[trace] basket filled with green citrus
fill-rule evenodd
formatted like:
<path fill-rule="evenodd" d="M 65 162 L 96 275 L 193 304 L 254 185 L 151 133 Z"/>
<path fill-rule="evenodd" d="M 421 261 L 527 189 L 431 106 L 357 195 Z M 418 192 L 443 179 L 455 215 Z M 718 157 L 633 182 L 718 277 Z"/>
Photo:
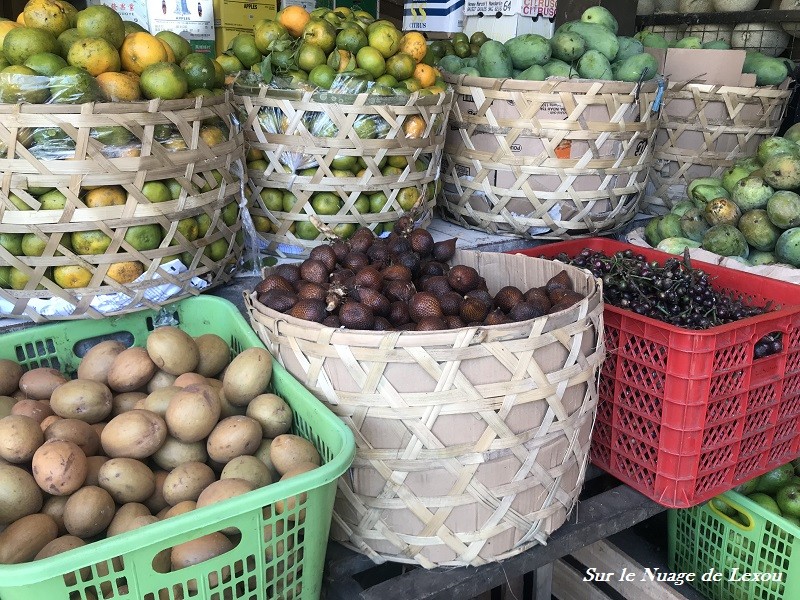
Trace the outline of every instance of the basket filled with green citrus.
<path fill-rule="evenodd" d="M 209 56 L 192 52 L 188 41 L 171 31 L 152 35 L 106 6 L 92 6 L 80 12 L 63 0 L 29 0 L 16 22 L 0 21 L 0 149 L 4 182 L 0 191 L 0 314 L 37 320 L 95 318 L 160 306 L 228 280 L 241 254 L 239 203 L 244 167 L 243 136 L 236 126 L 231 93 L 224 91 L 224 69 Z"/>

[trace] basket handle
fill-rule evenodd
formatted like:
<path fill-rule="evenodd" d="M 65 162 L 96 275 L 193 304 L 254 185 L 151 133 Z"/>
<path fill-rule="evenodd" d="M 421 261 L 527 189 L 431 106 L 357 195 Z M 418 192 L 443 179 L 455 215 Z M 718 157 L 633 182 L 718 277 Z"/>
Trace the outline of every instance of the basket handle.
<path fill-rule="evenodd" d="M 707 503 L 708 508 L 718 517 L 725 520 L 733 527 L 747 531 L 753 530 L 755 522 L 754 518 L 745 508 L 734 502 L 725 496 L 721 495 L 714 498 Z M 724 512 L 713 502 L 716 501 L 724 505 L 736 514 L 730 515 Z"/>

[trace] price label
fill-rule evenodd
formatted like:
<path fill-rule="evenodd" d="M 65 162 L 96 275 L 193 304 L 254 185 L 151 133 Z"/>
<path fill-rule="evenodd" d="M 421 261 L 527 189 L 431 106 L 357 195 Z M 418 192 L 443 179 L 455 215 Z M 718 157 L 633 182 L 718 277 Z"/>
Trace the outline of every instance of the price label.
<path fill-rule="evenodd" d="M 541 16 L 550 19 L 555 18 L 556 14 L 558 0 L 521 0 L 520 14 L 532 17 Z"/>
<path fill-rule="evenodd" d="M 464 11 L 466 15 L 475 15 L 479 14 L 490 15 L 495 15 L 499 13 L 506 15 L 514 14 L 515 12 L 512 0 L 466 0 Z"/>

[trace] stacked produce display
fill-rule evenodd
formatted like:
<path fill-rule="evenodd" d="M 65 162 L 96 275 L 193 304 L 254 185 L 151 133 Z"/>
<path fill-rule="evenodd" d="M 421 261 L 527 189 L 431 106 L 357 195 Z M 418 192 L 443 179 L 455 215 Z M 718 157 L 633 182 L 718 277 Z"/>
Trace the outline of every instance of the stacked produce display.
<path fill-rule="evenodd" d="M 797 458 L 743 484 L 690 510 L 669 511 L 668 559 L 670 568 L 680 572 L 708 572 L 711 568 L 721 573 L 720 581 L 713 584 L 698 578 L 690 584 L 712 600 L 743 597 L 759 599 L 792 597 L 797 586 L 800 570 L 796 558 L 796 540 L 800 532 L 800 477 Z M 709 552 L 713 546 L 707 536 L 697 534 L 701 528 L 710 528 L 717 533 L 716 552 Z"/>
<path fill-rule="evenodd" d="M 245 300 L 252 325 L 277 360 L 348 424 L 358 442 L 352 476 L 340 481 L 331 537 L 377 560 L 408 562 L 425 567 L 479 565 L 513 556 L 541 542 L 565 520 L 582 486 L 582 465 L 588 448 L 596 394 L 596 374 L 603 357 L 600 288 L 589 274 L 574 267 L 507 254 L 456 250 L 456 239 L 438 241 L 405 216 L 384 239 L 363 227 L 349 238 L 314 247 L 305 261 L 272 267 Z M 478 464 L 468 459 L 475 451 L 491 451 Z M 504 505 L 514 509 L 485 512 L 486 503 Z M 525 444 L 536 433 L 537 449 Z M 543 418 L 554 405 L 554 419 Z M 435 503 L 436 511 L 420 510 Z"/>
<path fill-rule="evenodd" d="M 644 45 L 640 40 L 625 36 L 617 36 L 618 26 L 616 18 L 606 9 L 598 5 L 585 10 L 580 21 L 571 21 L 560 26 L 550 40 L 538 34 L 529 33 L 517 36 L 503 43 L 474 34 L 470 43 L 479 46 L 476 56 L 462 57 L 457 54 L 441 58 L 437 65 L 449 73 L 473 76 L 542 81 L 549 77 L 557 77 L 638 82 L 654 79 L 658 70 L 658 63 L 653 56 L 644 52 Z"/>
<path fill-rule="evenodd" d="M 585 10 L 580 19 L 562 24 L 549 41 L 538 34 L 525 34 L 501 43 L 491 39 L 481 43 L 475 58 L 444 57 L 436 63 L 445 71 L 445 79 L 455 86 L 457 96 L 445 147 L 444 187 L 439 201 L 445 218 L 465 227 L 529 238 L 559 239 L 618 231 L 635 216 L 650 175 L 653 143 L 658 124 L 658 91 L 665 81 L 656 77 L 659 65 L 638 40 L 618 35 L 618 22 L 608 10 L 598 5 Z"/>
<path fill-rule="evenodd" d="M 273 19 L 265 19 L 254 25 L 253 34 L 240 34 L 231 42 L 230 49 L 217 59 L 230 74 L 237 73 L 233 84 L 248 145 L 249 205 L 254 227 L 268 253 L 284 256 L 304 256 L 325 238 L 311 217 L 346 238 L 359 226 L 368 226 L 377 234 L 390 231 L 396 218 L 413 210 L 418 223 L 429 223 L 435 200 L 444 130 L 452 98 L 437 69 L 423 61 L 428 50 L 425 38 L 418 32 L 401 33 L 395 26 L 363 11 L 316 9 L 310 13 L 300 6 L 288 6 Z"/>
<path fill-rule="evenodd" d="M 740 160 L 722 174 L 722 178 L 706 178 L 693 180 L 688 187 L 688 198 L 674 206 L 669 214 L 651 219 L 645 227 L 644 235 L 648 244 L 671 253 L 682 253 L 685 248 L 701 248 L 724 257 L 732 257 L 754 266 L 778 263 L 791 267 L 800 267 L 800 197 L 796 192 L 800 187 L 800 146 L 796 144 L 800 128 L 792 126 L 783 137 L 768 138 L 760 144 L 756 155 Z"/>
<path fill-rule="evenodd" d="M 169 31 L 152 36 L 105 6 L 92 6 L 81 11 L 60 0 L 30 0 L 16 22 L 0 22 L 4 67 L 0 72 L 0 110 L 5 128 L 0 134 L 0 146 L 6 158 L 4 170 L 7 183 L 0 198 L 0 302 L 3 312 L 34 319 L 99 317 L 153 306 L 229 280 L 242 249 L 239 190 L 244 173 L 241 136 L 231 119 L 234 110 L 225 91 L 222 67 L 207 55 L 191 52 L 188 41 Z"/>
<path fill-rule="evenodd" d="M 5 334 L 0 356 L 0 480 L 0 593 L 10 600 L 28 599 L 33 594 L 88 598 L 235 595 L 246 593 L 256 599 L 318 597 L 336 479 L 350 466 L 354 443 L 345 426 L 331 414 L 321 411 L 317 401 L 274 361 L 233 305 L 219 298 L 205 297 L 183 300 L 159 312 L 145 311 L 91 322 L 60 324 Z"/>

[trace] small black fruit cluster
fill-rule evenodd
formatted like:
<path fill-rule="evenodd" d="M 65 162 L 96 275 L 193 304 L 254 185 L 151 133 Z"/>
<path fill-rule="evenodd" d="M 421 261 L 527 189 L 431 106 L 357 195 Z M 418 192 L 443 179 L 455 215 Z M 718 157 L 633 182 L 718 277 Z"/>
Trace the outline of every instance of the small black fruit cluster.
<path fill-rule="evenodd" d="M 586 248 L 574 257 L 561 253 L 554 258 L 562 262 L 587 269 L 603 281 L 603 296 L 606 303 L 686 329 L 701 330 L 763 314 L 770 308 L 750 306 L 729 292 L 714 289 L 711 284 L 711 278 L 705 271 L 692 267 L 688 257 L 667 259 L 662 266 L 658 261 L 648 261 L 644 256 L 629 249 L 618 251 L 609 256 L 601 251 Z M 782 336 L 776 331 L 765 336 L 755 344 L 754 357 L 759 358 L 780 352 L 782 348 Z"/>
<path fill-rule="evenodd" d="M 279 265 L 255 287 L 257 300 L 266 307 L 295 317 L 329 326 L 363 330 L 403 330 L 424 331 L 454 329 L 467 326 L 501 324 L 527 320 L 566 309 L 586 297 L 576 291 L 566 271 L 561 271 L 543 286 L 524 291 L 512 285 L 505 286 L 493 295 L 488 290 L 485 279 L 471 266 L 450 264 L 456 249 L 456 239 L 435 242 L 429 231 L 414 227 L 411 218 L 401 217 L 387 238 L 377 238 L 369 228 L 358 229 L 350 238 L 314 247 L 303 263 Z"/>

